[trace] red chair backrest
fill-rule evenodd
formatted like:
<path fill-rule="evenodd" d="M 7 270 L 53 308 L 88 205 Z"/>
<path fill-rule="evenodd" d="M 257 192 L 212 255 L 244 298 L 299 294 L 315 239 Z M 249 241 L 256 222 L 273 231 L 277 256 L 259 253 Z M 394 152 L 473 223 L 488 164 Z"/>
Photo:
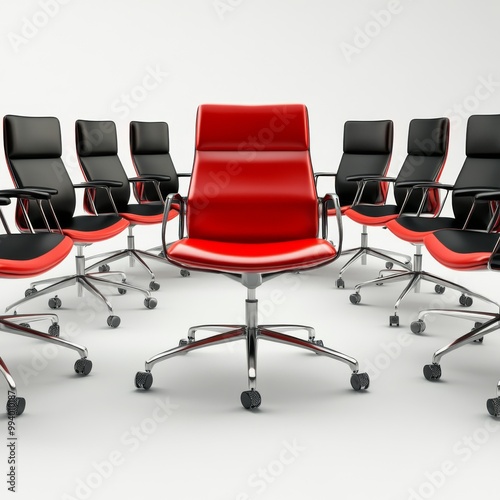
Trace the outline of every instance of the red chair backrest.
<path fill-rule="evenodd" d="M 187 227 L 189 237 L 217 241 L 251 243 L 262 243 L 312 238 L 318 237 L 318 205 L 309 150 L 309 132 L 307 110 L 304 105 L 264 105 L 254 106 L 232 105 L 201 105 L 198 110 L 196 132 L 196 149 L 192 177 L 188 196 Z"/>

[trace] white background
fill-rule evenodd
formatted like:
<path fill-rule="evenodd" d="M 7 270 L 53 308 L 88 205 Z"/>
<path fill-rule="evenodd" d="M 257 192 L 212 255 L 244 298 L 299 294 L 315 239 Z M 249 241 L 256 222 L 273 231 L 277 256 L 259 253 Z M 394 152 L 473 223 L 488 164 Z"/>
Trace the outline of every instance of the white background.
<path fill-rule="evenodd" d="M 154 265 L 161 285 L 157 310 L 145 311 L 139 295 L 111 296 L 123 324 L 115 331 L 105 327 L 105 311 L 96 311 L 70 289 L 62 292 L 61 331 L 88 347 L 95 368 L 87 379 L 76 379 L 72 374 L 73 354 L 59 350 L 56 357 L 34 341 L 2 335 L 2 353 L 28 403 L 26 414 L 18 420 L 19 454 L 18 499 L 110 498 L 241 499 L 364 498 L 376 499 L 459 498 L 496 493 L 497 423 L 486 413 L 485 400 L 495 395 L 499 341 L 493 334 L 481 345 L 468 346 L 444 359 L 442 383 L 425 382 L 420 370 L 435 350 L 469 329 L 470 324 L 448 319 L 435 320 L 423 336 L 403 335 L 421 307 L 455 306 L 458 297 L 453 291 L 436 298 L 429 284 L 402 304 L 400 329 L 388 328 L 388 315 L 402 285 L 365 290 L 359 307 L 349 305 L 348 294 L 355 283 L 375 276 L 382 263 L 371 260 L 367 267 L 356 266 L 346 274 L 347 291 L 333 288 L 339 264 L 291 279 L 279 278 L 259 290 L 264 321 L 312 323 L 327 345 L 355 356 L 372 375 L 372 385 L 365 395 L 350 391 L 348 369 L 326 359 L 274 345 L 260 345 L 259 388 L 264 399 L 261 411 L 248 414 L 239 405 L 239 393 L 246 387 L 243 344 L 200 351 L 156 367 L 154 388 L 148 393 L 135 392 L 132 378 L 147 357 L 176 344 L 191 324 L 241 321 L 245 289 L 223 277 L 197 274 L 183 280 L 172 267 Z M 452 121 L 449 160 L 441 180 L 452 183 L 463 163 L 466 117 L 475 113 L 497 113 L 500 108 L 499 29 L 500 5 L 494 0 L 332 1 L 310 0 L 67 1 L 64 5 L 40 1 L 5 2 L 0 9 L 0 46 L 2 66 L 0 113 L 58 116 L 63 131 L 63 158 L 75 183 L 82 180 L 74 155 L 74 120 L 79 119 L 111 119 L 117 122 L 121 158 L 130 176 L 133 172 L 128 154 L 128 124 L 130 120 L 165 120 L 170 124 L 172 156 L 179 171 L 191 170 L 196 109 L 201 102 L 252 103 L 301 102 L 309 106 L 313 164 L 316 170 L 335 170 L 342 151 L 342 124 L 349 119 L 392 119 L 396 125 L 392 173 L 396 173 L 405 154 L 408 122 L 415 117 L 449 116 Z M 498 278 L 487 273 L 453 273 L 424 256 L 425 267 L 495 297 Z M 407 252 L 413 250 L 381 228 L 371 232 L 371 243 Z M 3 282 L 3 304 L 21 297 L 28 281 Z M 138 228 L 138 246 L 145 247 L 159 242 L 159 228 Z M 345 221 L 346 245 L 358 243 L 359 226 Z M 90 248 L 89 253 L 125 246 L 122 235 L 111 242 Z M 129 272 L 129 279 L 147 286 L 147 276 L 136 267 Z M 167 399 L 176 407 L 166 421 L 158 402 Z M 70 257 L 50 275 L 71 273 L 74 265 Z M 25 311 L 46 311 L 45 298 L 25 305 Z M 6 440 L 6 417 L 0 417 L 0 444 Z M 5 167 L 0 170 L 0 185 L 12 185 Z M 6 450 L 1 444 L 0 470 L 6 470 Z M 129 438 L 136 428 L 141 429 L 141 442 Z M 1 498 L 7 498 L 7 484 L 1 479 Z M 296 442 L 296 456 L 282 450 Z M 119 456 L 112 470 L 101 464 Z M 38 374 L 27 377 L 26 366 Z M 155 69 L 157 81 L 146 76 Z"/>

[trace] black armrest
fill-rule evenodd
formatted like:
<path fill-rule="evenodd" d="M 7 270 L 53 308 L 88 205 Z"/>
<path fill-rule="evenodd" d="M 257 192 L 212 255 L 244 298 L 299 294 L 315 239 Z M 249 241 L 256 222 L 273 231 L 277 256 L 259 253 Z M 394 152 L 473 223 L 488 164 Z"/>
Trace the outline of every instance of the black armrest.
<path fill-rule="evenodd" d="M 491 194 L 497 192 L 493 188 L 483 187 L 478 187 L 474 188 L 460 188 L 455 190 L 454 192 L 454 196 L 473 196 L 477 198 L 475 199 L 480 199 L 479 197 L 478 195 L 485 194 Z M 486 198 L 481 198 L 481 199 L 485 199 Z"/>
<path fill-rule="evenodd" d="M 142 175 L 137 177 L 129 178 L 129 181 L 134 183 L 152 181 L 170 181 L 171 177 L 166 175 L 146 174 L 147 175 Z"/>
<path fill-rule="evenodd" d="M 412 187 L 419 188 L 434 188 L 443 189 L 448 191 L 453 190 L 454 186 L 455 185 L 448 184 L 444 184 L 437 182 L 421 182 L 423 183 L 413 184 L 412 183 Z"/>
<path fill-rule="evenodd" d="M 338 174 L 335 172 L 317 172 L 315 173 L 314 174 L 315 179 L 316 178 L 324 176 L 327 177 L 334 177 Z"/>
<path fill-rule="evenodd" d="M 379 175 L 373 175 L 367 174 L 365 175 L 357 175 L 347 176 L 346 179 L 348 181 L 358 182 L 361 181 L 368 181 L 389 182 L 395 182 L 396 178 L 392 177 L 388 177 Z"/>
<path fill-rule="evenodd" d="M 8 189 L 0 190 L 0 196 L 11 198 L 28 198 L 42 200 L 49 200 L 53 196 L 49 193 L 41 190 L 21 188 L 14 188 L 12 189 Z"/>
<path fill-rule="evenodd" d="M 475 195 L 475 199 L 477 200 L 492 201 L 500 201 L 500 191 L 496 190 L 497 191 L 493 191 L 489 190 L 491 191 L 483 192 L 479 193 Z"/>
<path fill-rule="evenodd" d="M 423 180 L 407 180 L 405 181 L 400 181 L 396 182 L 396 187 L 405 188 L 420 187 L 431 187 L 430 185 L 435 183 L 429 181 Z"/>
<path fill-rule="evenodd" d="M 37 191 L 41 191 L 47 193 L 51 195 L 56 195 L 58 194 L 58 190 L 54 188 L 50 187 L 29 186 L 28 186 L 26 186 L 20 189 Z"/>
<path fill-rule="evenodd" d="M 6 197 L 1 197 L 0 195 L 0 206 L 6 206 L 10 204 L 11 202 L 11 200 L 10 199 Z"/>
<path fill-rule="evenodd" d="M 104 180 L 100 180 L 98 181 L 90 181 L 74 185 L 74 188 L 98 188 L 100 187 L 105 188 L 120 187 L 124 184 L 120 181 Z"/>

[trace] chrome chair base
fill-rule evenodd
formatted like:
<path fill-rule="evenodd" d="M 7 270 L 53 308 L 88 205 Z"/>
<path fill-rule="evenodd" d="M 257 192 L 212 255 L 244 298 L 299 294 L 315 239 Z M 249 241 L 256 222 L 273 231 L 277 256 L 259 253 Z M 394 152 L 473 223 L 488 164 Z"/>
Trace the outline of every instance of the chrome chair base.
<path fill-rule="evenodd" d="M 315 331 L 313 327 L 302 325 L 257 325 L 258 309 L 258 303 L 255 293 L 255 289 L 249 289 L 246 301 L 246 324 L 242 325 L 227 324 L 217 325 L 200 325 L 189 328 L 187 339 L 182 339 L 178 346 L 154 356 L 145 362 L 145 372 L 137 372 L 135 381 L 136 387 L 147 390 L 151 387 L 153 380 L 151 372 L 154 366 L 158 363 L 168 359 L 200 348 L 242 340 L 246 341 L 248 387 L 248 391 L 244 391 L 241 396 L 241 402 L 246 409 L 253 409 L 260 406 L 261 400 L 260 395 L 257 391 L 257 340 L 267 340 L 308 350 L 319 355 L 324 355 L 348 365 L 352 372 L 351 385 L 356 390 L 368 389 L 369 383 L 368 373 L 359 373 L 358 363 L 354 358 L 324 346 L 322 341 L 315 339 Z M 216 332 L 216 334 L 207 338 L 196 340 L 195 335 L 199 331 L 205 331 Z M 307 340 L 292 336 L 284 332 L 305 331 L 309 335 Z"/>
<path fill-rule="evenodd" d="M 356 285 L 354 289 L 354 293 L 349 297 L 352 304 L 359 304 L 361 300 L 360 290 L 364 287 L 369 286 L 376 285 L 380 286 L 389 283 L 409 280 L 408 283 L 399 296 L 394 305 L 394 315 L 390 317 L 389 322 L 390 326 L 399 326 L 399 322 L 398 309 L 403 299 L 413 290 L 417 293 L 420 291 L 420 285 L 422 281 L 426 281 L 436 284 L 435 289 L 436 293 L 440 294 L 444 293 L 446 287 L 453 289 L 462 293 L 458 303 L 465 307 L 470 307 L 473 302 L 471 297 L 493 304 L 496 308 L 500 308 L 499 304 L 480 294 L 472 291 L 463 286 L 422 270 L 422 262 L 421 245 L 416 245 L 417 249 L 414 257 L 413 270 L 409 271 L 398 271 L 386 276 L 382 276 Z"/>
<path fill-rule="evenodd" d="M 88 375 L 92 369 L 92 363 L 88 358 L 88 352 L 86 348 L 74 343 L 58 337 L 59 331 L 58 317 L 54 314 L 25 314 L 21 315 L 0 315 L 0 330 L 22 336 L 35 339 L 42 340 L 49 343 L 76 351 L 79 357 L 74 366 L 75 372 L 79 375 Z M 26 403 L 24 398 L 18 396 L 16 384 L 5 363 L 0 357 L 0 373 L 4 378 L 8 386 L 8 394 L 6 410 L 9 416 L 20 416 L 24 411 Z M 35 322 L 45 321 L 46 320 L 50 321 L 49 334 L 44 333 L 40 331 L 32 329 L 30 325 Z"/>
<path fill-rule="evenodd" d="M 25 293 L 25 297 L 11 304 L 6 308 L 6 312 L 13 309 L 16 313 L 18 306 L 32 299 L 41 295 L 51 294 L 59 290 L 70 286 L 77 285 L 78 297 L 83 296 L 83 288 L 104 303 L 108 310 L 109 314 L 107 320 L 108 326 L 114 328 L 118 326 L 121 321 L 119 317 L 114 314 L 112 306 L 108 300 L 97 287 L 97 285 L 107 286 L 111 286 L 117 289 L 120 294 L 124 294 L 129 290 L 140 292 L 145 296 L 144 305 L 149 309 L 153 309 L 157 304 L 156 298 L 152 297 L 150 291 L 126 282 L 126 276 L 123 272 L 85 273 L 85 257 L 83 256 L 82 245 L 77 245 L 76 266 L 76 274 L 67 276 L 63 278 L 59 277 L 32 282 Z M 49 306 L 53 309 L 58 309 L 62 304 L 57 295 L 49 300 Z M 49 285 L 39 290 L 35 287 L 49 283 Z M 120 281 L 114 281 L 110 279 L 105 279 L 108 277 L 116 277 Z"/>
<path fill-rule="evenodd" d="M 165 264 L 172 265 L 168 261 L 162 254 L 162 247 L 160 246 L 144 251 L 135 248 L 135 238 L 132 232 L 132 227 L 128 226 L 129 233 L 127 239 L 127 248 L 119 251 L 112 251 L 88 257 L 87 261 L 91 259 L 99 259 L 99 261 L 89 266 L 85 270 L 86 273 L 94 269 L 101 269 L 105 272 L 109 272 L 109 264 L 122 258 L 129 257 L 129 266 L 134 267 L 137 261 L 149 274 L 151 280 L 149 284 L 149 290 L 156 291 L 160 289 L 160 285 L 157 281 L 153 271 L 144 259 L 152 259 Z M 180 274 L 184 277 L 191 275 L 187 270 L 181 270 Z"/>
<path fill-rule="evenodd" d="M 411 257 L 407 255 L 382 249 L 369 247 L 368 244 L 368 238 L 367 227 L 363 225 L 363 231 L 361 234 L 361 245 L 358 247 L 345 250 L 342 251 L 341 256 L 354 254 L 342 268 L 340 269 L 336 283 L 337 288 L 344 288 L 345 284 L 342 277 L 345 271 L 358 260 L 361 259 L 361 265 L 367 265 L 367 256 L 371 256 L 386 261 L 387 269 L 392 269 L 393 265 L 399 266 L 411 272 L 412 266 L 411 261 Z"/>

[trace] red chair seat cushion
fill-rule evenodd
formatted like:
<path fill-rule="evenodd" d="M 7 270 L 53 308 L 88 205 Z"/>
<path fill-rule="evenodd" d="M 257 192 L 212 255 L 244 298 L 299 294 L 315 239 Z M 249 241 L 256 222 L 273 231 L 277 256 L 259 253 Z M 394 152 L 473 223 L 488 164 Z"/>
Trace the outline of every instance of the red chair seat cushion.
<path fill-rule="evenodd" d="M 347 210 L 345 213 L 349 218 L 362 225 L 379 226 L 387 224 L 390 221 L 398 217 L 399 209 L 396 205 L 358 205 Z"/>
<path fill-rule="evenodd" d="M 287 271 L 298 269 L 306 269 L 327 263 L 335 258 L 336 250 L 330 243 L 322 239 L 309 239 L 255 244 L 223 242 L 190 238 L 186 238 L 172 244 L 168 249 L 168 259 L 181 266 L 221 272 L 240 273 L 265 273 Z"/>
<path fill-rule="evenodd" d="M 74 217 L 66 224 L 62 225 L 63 233 L 71 238 L 76 242 L 87 243 L 97 242 L 108 239 L 117 235 L 130 226 L 128 221 L 116 215 L 110 214 L 111 215 L 87 216 L 86 215 Z"/>
<path fill-rule="evenodd" d="M 71 238 L 55 233 L 47 233 L 27 234 L 8 234 L 0 235 L 0 276 L 12 278 L 19 277 L 27 277 L 39 275 L 51 269 L 62 261 L 71 252 L 73 245 Z"/>
<path fill-rule="evenodd" d="M 163 219 L 164 205 L 161 203 L 146 203 L 142 204 L 131 204 L 127 206 L 126 211 L 122 211 L 119 215 L 133 224 L 156 224 L 161 223 Z M 175 218 L 179 213 L 177 210 L 173 209 L 169 213 L 168 220 Z"/>
<path fill-rule="evenodd" d="M 492 252 L 500 236 L 499 234 L 479 232 L 470 230 L 441 230 L 427 236 L 424 240 L 425 245 L 431 255 L 439 262 L 448 268 L 460 270 L 470 270 L 485 269 Z"/>
<path fill-rule="evenodd" d="M 453 218 L 447 217 L 439 217 L 435 218 L 431 217 L 418 217 L 400 217 L 387 223 L 387 227 L 397 236 L 402 239 L 411 243 L 423 243 L 425 237 L 438 230 L 445 229 L 460 229 L 463 224 Z"/>

